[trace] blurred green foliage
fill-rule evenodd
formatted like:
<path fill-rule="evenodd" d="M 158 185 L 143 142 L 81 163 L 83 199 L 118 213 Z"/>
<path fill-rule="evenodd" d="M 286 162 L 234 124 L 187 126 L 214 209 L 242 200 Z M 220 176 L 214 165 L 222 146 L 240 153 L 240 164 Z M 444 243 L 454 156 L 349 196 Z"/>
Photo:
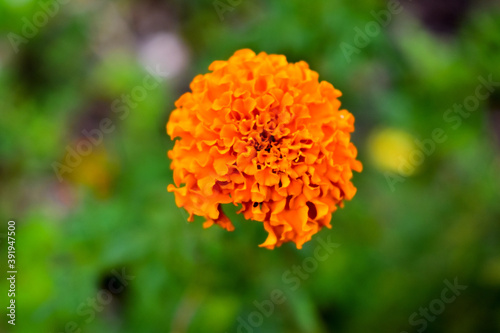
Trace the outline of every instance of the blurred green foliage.
<path fill-rule="evenodd" d="M 354 45 L 355 27 L 364 28 L 375 12 L 388 8 L 383 1 L 265 1 L 261 0 L 221 1 L 230 8 L 220 17 L 212 1 L 70 1 L 60 4 L 54 16 L 15 52 L 9 34 L 23 35 L 24 17 L 30 22 L 47 1 L 0 0 L 0 118 L 0 243 L 2 319 L 0 331 L 25 332 L 231 332 L 246 332 L 238 318 L 248 323 L 250 315 L 278 288 L 287 297 L 253 332 L 414 332 L 423 326 L 411 325 L 408 317 L 441 296 L 445 279 L 469 286 L 424 328 L 426 332 L 500 332 L 500 154 L 500 94 L 497 90 L 455 129 L 442 119 L 445 111 L 474 93 L 480 75 L 500 82 L 500 7 L 483 1 L 461 8 L 461 2 L 447 2 L 443 12 L 456 16 L 458 23 L 447 26 L 443 17 L 436 20 L 448 28 L 437 32 L 421 13 L 435 10 L 430 0 L 417 4 L 402 0 L 403 9 L 348 62 L 340 47 L 342 42 Z M 173 144 L 165 134 L 165 125 L 176 98 L 188 89 L 189 82 L 196 74 L 205 73 L 212 60 L 227 59 L 237 48 L 285 54 L 290 62 L 304 60 L 343 93 L 342 104 L 356 116 L 356 132 L 352 135 L 365 170 L 353 176 L 358 195 L 333 215 L 333 229 L 320 231 L 301 251 L 289 243 L 273 251 L 256 247 L 266 238 L 262 225 L 234 216 L 236 229 L 232 234 L 215 227 L 204 230 L 199 222 L 186 223 L 187 214 L 176 207 L 173 196 L 165 190 L 172 177 L 166 152 Z M 147 36 L 164 31 L 177 35 L 189 52 L 187 66 L 175 76 L 166 79 L 122 119 L 111 111 L 113 102 L 140 85 L 147 72 L 137 56 Z M 370 141 L 380 128 L 396 128 L 419 140 L 430 138 L 433 130 L 442 127 L 448 137 L 418 168 L 414 174 L 390 189 L 386 172 L 370 159 Z M 82 131 L 97 128 L 100 120 L 109 116 L 116 128 L 59 183 L 52 163 L 62 163 L 82 139 Z M 15 328 L 7 324 L 5 309 L 8 304 L 6 274 L 7 249 L 5 236 L 8 218 L 17 220 L 17 320 Z M 318 239 L 329 239 L 341 245 L 294 289 L 284 274 L 315 254 Z M 121 270 L 134 277 L 105 304 L 90 305 L 89 300 L 110 294 L 110 283 Z M 393 153 L 389 144 L 385 154 Z"/>

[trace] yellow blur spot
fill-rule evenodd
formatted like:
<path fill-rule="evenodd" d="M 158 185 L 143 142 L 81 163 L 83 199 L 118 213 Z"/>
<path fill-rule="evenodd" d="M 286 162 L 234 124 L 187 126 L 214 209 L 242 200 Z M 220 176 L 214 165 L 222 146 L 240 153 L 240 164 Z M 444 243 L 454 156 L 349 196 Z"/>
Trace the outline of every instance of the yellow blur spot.
<path fill-rule="evenodd" d="M 92 152 L 87 156 L 81 156 L 81 161 L 78 166 L 73 169 L 73 171 L 68 178 L 72 183 L 84 186 L 91 189 L 98 198 L 107 198 L 110 194 L 110 189 L 113 177 L 116 171 L 116 167 L 106 149 L 102 146 L 93 147 Z"/>
<path fill-rule="evenodd" d="M 409 159 L 410 153 L 416 149 L 413 137 L 405 131 L 393 128 L 376 129 L 370 134 L 368 141 L 368 148 L 370 156 L 375 166 L 382 171 L 390 171 L 395 173 L 399 172 L 405 163 Z M 405 171 L 408 176 L 412 174 L 416 171 L 416 168 L 412 168 L 409 172 Z"/>

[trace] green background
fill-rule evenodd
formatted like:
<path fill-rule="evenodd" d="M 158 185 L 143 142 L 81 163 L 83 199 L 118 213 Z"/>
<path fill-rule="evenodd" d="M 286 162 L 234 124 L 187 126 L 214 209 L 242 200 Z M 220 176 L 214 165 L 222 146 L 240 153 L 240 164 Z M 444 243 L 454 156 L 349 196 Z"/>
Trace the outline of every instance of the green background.
<path fill-rule="evenodd" d="M 417 332 L 424 324 L 411 325 L 412 314 L 440 299 L 447 279 L 468 287 L 425 325 L 425 332 L 500 332 L 500 137 L 500 91 L 495 91 L 455 128 L 442 118 L 447 110 L 475 93 L 479 76 L 500 82 L 500 8 L 492 2 L 442 1 L 401 1 L 401 10 L 370 36 L 366 45 L 346 58 L 341 43 L 356 46 L 357 27 L 363 31 L 379 12 L 388 8 L 383 1 L 266 1 L 262 0 L 202 1 L 69 1 L 58 4 L 54 15 L 15 51 L 8 34 L 23 35 L 23 26 L 42 10 L 43 1 L 0 0 L 0 271 L 1 332 L 257 332 Z M 200 222 L 186 223 L 187 213 L 176 207 L 172 193 L 165 191 L 173 176 L 165 153 L 173 146 L 164 129 L 174 103 L 195 75 L 206 72 L 211 61 L 226 59 L 240 48 L 284 54 L 290 62 L 304 60 L 325 79 L 343 92 L 342 105 L 356 116 L 356 132 L 352 136 L 365 170 L 352 179 L 359 193 L 332 217 L 333 229 L 323 230 L 299 251 L 290 243 L 271 251 L 257 247 L 266 237 L 261 224 L 235 217 L 235 231 L 230 233 L 216 227 L 204 230 Z M 110 110 L 113 102 L 140 85 L 147 72 L 138 57 L 147 39 L 159 33 L 169 33 L 183 43 L 187 57 L 174 49 L 187 63 L 148 94 L 123 120 Z M 425 141 L 437 127 L 445 131 L 447 139 L 426 156 L 410 176 L 390 185 L 387 177 L 398 173 L 376 162 L 400 155 L 393 144 L 407 137 Z M 52 164 L 64 162 L 69 147 L 75 149 L 82 138 L 82 131 L 96 129 L 103 118 L 111 118 L 115 130 L 104 135 L 101 143 L 59 182 Z M 16 220 L 16 327 L 7 324 L 7 220 Z M 319 237 L 340 245 L 304 277 L 293 274 L 293 267 L 313 260 Z M 266 316 L 259 312 L 254 302 L 267 304 L 274 289 L 283 291 L 286 300 Z M 133 276 L 119 292 L 111 293 L 114 270 Z M 377 151 L 374 143 L 387 128 L 394 132 Z M 259 323 L 258 327 L 243 328 L 241 321 Z M 90 306 L 88 302 L 99 297 L 106 302 Z"/>

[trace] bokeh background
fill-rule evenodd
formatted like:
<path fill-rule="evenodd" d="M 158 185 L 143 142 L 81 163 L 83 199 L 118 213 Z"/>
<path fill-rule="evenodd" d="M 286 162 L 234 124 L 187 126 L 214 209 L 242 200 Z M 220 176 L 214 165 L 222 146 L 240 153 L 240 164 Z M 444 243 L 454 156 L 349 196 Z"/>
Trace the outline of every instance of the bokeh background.
<path fill-rule="evenodd" d="M 400 1 L 401 10 L 363 42 L 356 32 L 375 20 L 373 13 L 388 9 L 387 2 L 372 0 L 346 1 L 182 0 L 110 1 L 80 0 L 0 0 L 0 256 L 1 332 L 418 332 L 500 332 L 500 93 L 499 86 L 456 126 L 443 118 L 448 109 L 474 95 L 480 76 L 500 82 L 500 5 L 493 1 Z M 164 130 L 175 99 L 188 90 L 190 81 L 196 74 L 205 73 L 210 62 L 227 58 L 240 48 L 283 54 L 292 62 L 304 60 L 343 93 L 342 105 L 356 116 L 356 132 L 352 135 L 365 170 L 352 178 L 359 193 L 333 216 L 332 229 L 322 231 L 299 251 L 290 243 L 272 251 L 257 247 L 266 237 L 261 224 L 237 218 L 232 234 L 216 227 L 204 230 L 200 222 L 186 223 L 187 214 L 176 207 L 173 195 L 165 190 L 173 178 L 166 153 L 173 145 Z M 16 240 L 17 259 L 16 326 L 7 325 L 6 235 L 8 219 L 17 221 Z M 113 129 L 59 179 L 53 167 L 64 164 L 72 150 L 90 141 L 83 133 L 97 129 L 103 119 L 110 118 Z M 441 297 L 445 282 L 455 280 L 468 287 L 438 314 L 418 325 L 409 318 Z M 294 288 L 286 274 L 313 256 L 320 238 L 337 243 L 338 247 Z M 401 176 L 401 167 L 418 149 L 414 140 L 427 140 L 440 127 L 448 138 Z M 144 77 L 154 78 L 159 84 L 125 113 L 121 98 L 143 84 Z M 283 291 L 287 301 L 275 306 L 270 316 L 253 314 L 275 289 Z M 342 51 L 342 42 L 354 47 L 359 46 L 349 57 Z M 116 280 L 117 272 L 129 276 Z"/>

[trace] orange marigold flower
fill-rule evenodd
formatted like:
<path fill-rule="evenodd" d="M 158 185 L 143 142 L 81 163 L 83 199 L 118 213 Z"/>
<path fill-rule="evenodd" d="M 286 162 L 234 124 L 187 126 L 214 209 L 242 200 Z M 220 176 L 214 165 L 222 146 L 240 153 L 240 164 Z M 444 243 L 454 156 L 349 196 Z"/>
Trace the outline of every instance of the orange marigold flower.
<path fill-rule="evenodd" d="M 177 101 L 166 128 L 172 139 L 179 138 L 168 155 L 171 159 L 175 185 L 169 185 L 167 190 L 174 192 L 177 205 L 186 209 L 190 214 L 189 221 L 193 221 L 193 214 L 206 218 L 204 228 L 216 224 L 230 231 L 234 230 L 234 226 L 221 209 L 221 204 L 241 205 L 240 213 L 247 219 L 261 222 L 269 235 L 261 246 L 271 249 L 288 241 L 294 241 L 298 249 L 323 227 L 331 228 L 330 223 L 332 213 L 355 195 L 356 189 L 351 182 L 353 170 L 360 172 L 363 166 L 356 160 L 357 150 L 350 140 L 350 133 L 354 131 L 354 116 L 346 110 L 339 109 L 341 92 L 325 81 L 319 82 L 317 72 L 310 70 L 307 62 L 288 63 L 285 56 L 262 53 L 257 55 L 249 49 L 238 50 L 228 61 L 215 61 L 209 67 L 210 73 L 196 76 L 190 84 L 191 91 L 182 95 Z"/>

